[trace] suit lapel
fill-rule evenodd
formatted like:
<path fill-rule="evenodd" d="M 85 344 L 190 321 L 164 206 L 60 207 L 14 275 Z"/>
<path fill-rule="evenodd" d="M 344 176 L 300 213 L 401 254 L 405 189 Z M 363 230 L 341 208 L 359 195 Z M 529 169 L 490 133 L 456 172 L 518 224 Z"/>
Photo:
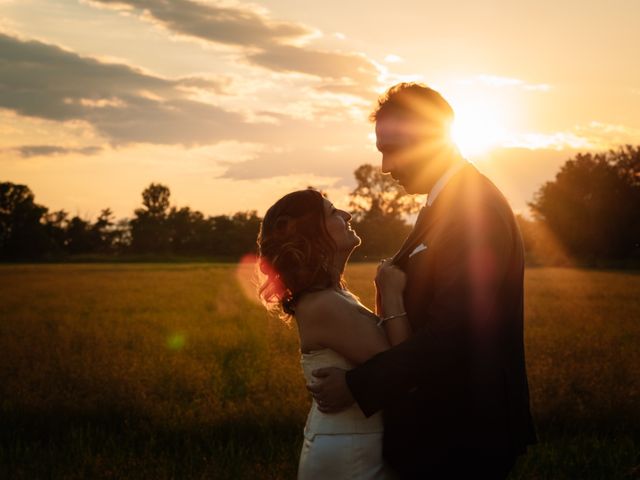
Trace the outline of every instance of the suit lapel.
<path fill-rule="evenodd" d="M 415 247 L 433 222 L 435 210 L 430 207 L 423 207 L 421 214 L 413 229 L 403 244 L 393 258 L 391 263 L 403 262 L 405 258 Z"/>

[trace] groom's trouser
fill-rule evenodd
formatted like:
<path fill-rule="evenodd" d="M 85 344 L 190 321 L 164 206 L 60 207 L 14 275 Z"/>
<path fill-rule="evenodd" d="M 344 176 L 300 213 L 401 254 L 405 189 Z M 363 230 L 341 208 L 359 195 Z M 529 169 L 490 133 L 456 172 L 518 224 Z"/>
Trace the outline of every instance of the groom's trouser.
<path fill-rule="evenodd" d="M 505 480 L 516 462 L 517 456 L 513 454 L 498 454 L 494 452 L 471 450 L 456 450 L 448 454 L 436 464 L 410 465 L 403 465 L 395 469 L 401 479 L 455 480 L 459 479 Z"/>

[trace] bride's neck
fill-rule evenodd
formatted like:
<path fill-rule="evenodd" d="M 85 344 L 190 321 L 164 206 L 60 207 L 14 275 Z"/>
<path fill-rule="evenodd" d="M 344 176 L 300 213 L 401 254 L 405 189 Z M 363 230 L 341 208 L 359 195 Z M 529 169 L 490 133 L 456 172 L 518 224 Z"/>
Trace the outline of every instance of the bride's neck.
<path fill-rule="evenodd" d="M 349 257 L 351 252 L 346 253 L 342 252 L 338 252 L 334 258 L 332 268 L 332 279 L 335 285 L 339 286 Z"/>

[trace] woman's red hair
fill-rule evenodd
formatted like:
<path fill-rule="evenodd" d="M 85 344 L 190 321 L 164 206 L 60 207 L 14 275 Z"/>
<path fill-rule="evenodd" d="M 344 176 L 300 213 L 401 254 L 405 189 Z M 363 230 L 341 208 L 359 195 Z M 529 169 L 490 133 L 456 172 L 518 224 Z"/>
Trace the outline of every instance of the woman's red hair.
<path fill-rule="evenodd" d="M 259 256 L 259 267 L 265 278 L 259 288 L 259 295 L 268 308 L 274 307 L 285 315 L 293 315 L 296 301 L 306 292 L 319 289 L 329 288 L 335 285 L 342 285 L 342 280 L 333 269 L 333 261 L 336 250 L 336 245 L 325 228 L 324 197 L 318 190 L 308 189 L 289 193 L 277 201 L 265 214 L 257 240 Z"/>

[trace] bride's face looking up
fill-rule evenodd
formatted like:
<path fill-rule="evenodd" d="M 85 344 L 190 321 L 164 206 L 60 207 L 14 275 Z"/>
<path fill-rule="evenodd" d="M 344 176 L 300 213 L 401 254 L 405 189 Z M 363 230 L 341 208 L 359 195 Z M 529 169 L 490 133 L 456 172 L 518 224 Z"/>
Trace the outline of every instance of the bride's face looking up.
<path fill-rule="evenodd" d="M 338 209 L 317 190 L 307 189 L 289 193 L 280 199 L 267 210 L 263 219 L 257 241 L 259 254 L 259 268 L 265 276 L 258 292 L 266 304 L 279 309 L 284 313 L 292 315 L 291 302 L 299 294 L 310 288 L 342 285 L 342 272 L 353 249 L 360 243 L 360 239 L 350 227 L 351 214 Z"/>
<path fill-rule="evenodd" d="M 360 239 L 351 227 L 349 223 L 352 217 L 348 212 L 335 208 L 328 199 L 324 198 L 324 209 L 325 225 L 329 235 L 335 243 L 337 252 L 351 252 L 354 248 L 360 244 Z"/>

